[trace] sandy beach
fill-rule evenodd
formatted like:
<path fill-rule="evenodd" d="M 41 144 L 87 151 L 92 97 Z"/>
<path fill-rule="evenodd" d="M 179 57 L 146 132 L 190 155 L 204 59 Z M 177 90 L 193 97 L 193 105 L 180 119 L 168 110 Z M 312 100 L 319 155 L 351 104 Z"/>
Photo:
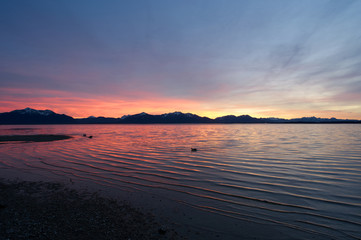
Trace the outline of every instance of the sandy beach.
<path fill-rule="evenodd" d="M 183 239 L 172 229 L 167 229 L 167 227 L 156 222 L 150 214 L 144 213 L 126 204 L 113 199 L 105 198 L 96 193 L 92 193 L 84 190 L 74 190 L 60 183 L 48 182 L 10 181 L 2 179 L 0 182 L 0 239 L 97 239 L 124 239 L 128 240 L 147 239 Z"/>
<path fill-rule="evenodd" d="M 156 222 L 151 214 L 142 212 L 132 207 L 128 204 L 120 202 L 114 199 L 102 197 L 96 192 L 92 192 L 84 190 L 74 190 L 62 183 L 53 182 L 9 180 L 0 179 L 0 240 L 23 239 L 122 239 L 130 240 L 153 239 L 182 239 L 173 229 L 169 229 L 165 226 Z M 72 137 L 65 135 L 36 134 L 38 135 L 18 135 L 0 136 L 0 143 L 13 142 L 44 142 L 70 139 Z"/>
<path fill-rule="evenodd" d="M 73 137 L 67 135 L 63 135 L 45 134 L 38 134 L 36 135 L 1 135 L 0 138 L 0 145 L 1 143 L 12 142 L 45 142 L 63 140 L 68 139 Z"/>

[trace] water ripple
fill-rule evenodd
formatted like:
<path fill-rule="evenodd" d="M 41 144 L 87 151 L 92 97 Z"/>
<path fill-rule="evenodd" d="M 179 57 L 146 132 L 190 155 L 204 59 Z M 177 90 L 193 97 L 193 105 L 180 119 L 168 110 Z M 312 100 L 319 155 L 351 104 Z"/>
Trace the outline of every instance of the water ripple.
<path fill-rule="evenodd" d="M 7 133 L 25 131 L 32 134 L 36 133 L 69 134 L 75 137 L 71 140 L 45 143 L 0 144 L 0 171 L 16 169 L 22 172 L 60 176 L 83 182 L 90 182 L 116 189 L 154 195 L 208 214 L 214 214 L 229 218 L 236 222 L 241 221 L 277 226 L 305 234 L 306 238 L 343 239 L 361 239 L 361 224 L 360 220 L 361 204 L 360 184 L 361 180 L 361 150 L 359 146 L 361 139 L 361 125 L 264 125 L 253 125 L 83 125 L 20 127 L 0 126 L 0 130 Z M 222 233 L 219 225 L 205 227 Z M 93 135 L 93 139 L 81 137 L 84 132 Z M 191 152 L 190 147 L 196 147 L 199 151 Z M 239 236 L 237 231 L 229 234 Z"/>

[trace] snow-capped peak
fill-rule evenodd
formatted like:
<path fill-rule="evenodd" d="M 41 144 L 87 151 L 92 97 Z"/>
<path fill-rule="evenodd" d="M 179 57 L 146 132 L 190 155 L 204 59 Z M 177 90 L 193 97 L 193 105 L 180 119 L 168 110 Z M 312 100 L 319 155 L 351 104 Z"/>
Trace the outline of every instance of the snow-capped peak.
<path fill-rule="evenodd" d="M 189 113 L 184 113 L 179 111 L 175 111 L 175 112 L 163 114 L 161 116 L 165 118 L 171 116 L 185 116 L 191 118 L 189 117 L 193 117 L 196 115 Z"/>
<path fill-rule="evenodd" d="M 28 107 L 24 109 L 18 111 L 22 114 L 36 114 L 46 116 L 50 116 L 48 115 L 54 114 L 54 112 L 50 110 L 36 110 Z"/>
<path fill-rule="evenodd" d="M 183 115 L 183 113 L 178 111 L 177 111 L 170 113 L 162 114 L 162 117 L 174 116 L 175 115 L 176 116 Z"/>

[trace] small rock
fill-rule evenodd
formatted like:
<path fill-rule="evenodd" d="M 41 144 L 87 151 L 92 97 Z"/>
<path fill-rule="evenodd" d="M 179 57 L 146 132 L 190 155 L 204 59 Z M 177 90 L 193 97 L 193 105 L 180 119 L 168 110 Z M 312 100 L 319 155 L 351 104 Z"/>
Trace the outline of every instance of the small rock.
<path fill-rule="evenodd" d="M 158 232 L 160 235 L 164 235 L 166 232 L 166 230 L 162 228 L 160 228 L 159 227 Z"/>

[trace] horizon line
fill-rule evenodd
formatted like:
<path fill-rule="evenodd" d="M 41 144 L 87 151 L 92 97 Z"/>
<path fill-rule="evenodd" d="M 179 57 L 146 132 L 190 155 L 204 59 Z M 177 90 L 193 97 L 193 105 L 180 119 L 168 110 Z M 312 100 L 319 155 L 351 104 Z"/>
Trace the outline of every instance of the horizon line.
<path fill-rule="evenodd" d="M 158 114 L 148 113 L 143 111 L 143 112 L 132 114 L 125 114 L 121 116 L 116 117 L 96 116 L 91 115 L 87 117 L 73 117 L 73 116 L 62 113 L 58 113 L 50 109 L 36 109 L 28 107 L 23 108 L 25 109 L 17 109 L 7 112 L 1 112 L 4 113 L 10 113 L 10 112 L 29 109 L 37 111 L 51 111 L 57 114 L 61 114 L 72 117 L 72 118 L 77 119 L 85 119 L 94 117 L 95 118 L 101 118 L 99 117 L 106 118 L 113 118 L 118 119 L 122 118 L 126 116 L 131 116 L 141 114 L 143 113 L 154 116 L 168 114 L 176 113 L 189 114 L 195 115 L 201 117 L 210 118 L 208 119 L 214 120 L 218 118 L 229 116 L 233 116 L 237 117 L 244 116 L 248 116 L 257 119 L 271 119 L 288 120 L 292 120 L 306 118 L 326 119 L 345 120 L 351 120 L 361 121 L 361 119 L 350 119 L 348 118 L 344 119 L 340 119 L 333 117 L 323 118 L 325 117 L 307 116 L 291 118 L 271 117 L 254 117 L 248 114 L 243 114 L 239 115 L 229 114 L 213 118 L 207 116 L 203 116 L 189 112 L 176 111 Z"/>

